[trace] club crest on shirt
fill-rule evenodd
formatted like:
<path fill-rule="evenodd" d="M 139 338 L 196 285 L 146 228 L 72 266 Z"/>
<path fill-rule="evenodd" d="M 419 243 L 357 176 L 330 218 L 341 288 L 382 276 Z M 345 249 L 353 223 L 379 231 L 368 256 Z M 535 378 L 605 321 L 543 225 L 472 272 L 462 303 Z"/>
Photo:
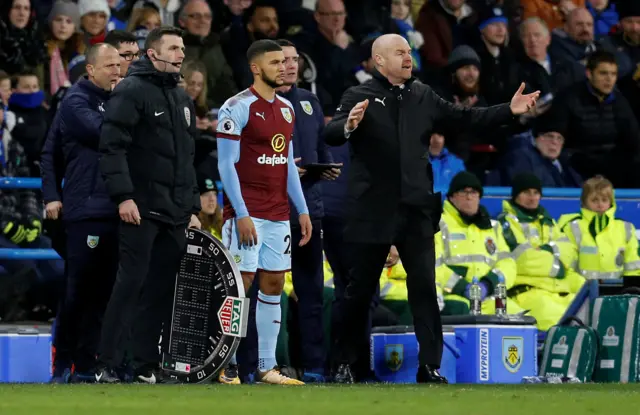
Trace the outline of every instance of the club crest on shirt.
<path fill-rule="evenodd" d="M 89 248 L 93 249 L 97 247 L 99 243 L 99 236 L 88 235 L 87 238 L 87 244 Z"/>
<path fill-rule="evenodd" d="M 188 107 L 184 107 L 184 113 L 186 121 L 188 126 L 190 126 L 191 122 L 191 117 L 190 110 Z"/>
<path fill-rule="evenodd" d="M 293 122 L 292 121 L 292 117 L 291 110 L 288 108 L 281 108 L 281 111 L 284 119 L 289 123 Z"/>
<path fill-rule="evenodd" d="M 313 114 L 313 108 L 310 102 L 308 101 L 300 101 L 300 104 L 303 110 L 306 114 L 311 115 Z"/>

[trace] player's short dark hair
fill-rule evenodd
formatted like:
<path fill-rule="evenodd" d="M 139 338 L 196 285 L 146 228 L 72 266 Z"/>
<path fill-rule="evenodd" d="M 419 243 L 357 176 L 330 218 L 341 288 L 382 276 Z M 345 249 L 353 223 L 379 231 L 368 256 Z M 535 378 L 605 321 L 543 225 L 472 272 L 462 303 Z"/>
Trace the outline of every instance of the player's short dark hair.
<path fill-rule="evenodd" d="M 85 54 L 86 59 L 85 64 L 88 65 L 95 65 L 95 61 L 96 62 L 101 49 L 106 48 L 114 48 L 117 52 L 117 48 L 114 46 L 105 42 L 106 43 L 99 43 L 92 45 L 88 49 Z"/>
<path fill-rule="evenodd" d="M 163 26 L 154 29 L 149 32 L 145 41 L 144 47 L 145 51 L 152 49 L 157 50 L 162 43 L 162 38 L 167 35 L 177 36 L 182 38 L 184 33 L 182 29 L 170 26 Z"/>
<path fill-rule="evenodd" d="M 617 66 L 617 62 L 614 54 L 608 51 L 604 50 L 596 50 L 588 56 L 586 64 L 586 68 L 591 71 L 595 70 L 601 63 L 605 63 L 614 64 Z"/>
<path fill-rule="evenodd" d="M 272 8 L 277 10 L 277 9 L 271 0 L 254 0 L 250 6 L 243 12 L 242 17 L 243 25 L 246 26 L 251 20 L 259 8 Z"/>
<path fill-rule="evenodd" d="M 278 39 L 274 41 L 282 48 L 285 47 L 292 47 L 296 48 L 295 44 L 292 42 L 286 39 Z"/>
<path fill-rule="evenodd" d="M 136 36 L 129 32 L 121 30 L 113 30 L 108 32 L 104 40 L 104 43 L 114 46 L 115 48 L 119 48 L 122 43 L 137 43 L 137 39 Z"/>
<path fill-rule="evenodd" d="M 259 40 L 253 42 L 248 49 L 246 55 L 248 62 L 250 63 L 259 57 L 266 53 L 278 51 L 282 51 L 281 47 L 276 41 L 265 39 Z"/>
<path fill-rule="evenodd" d="M 37 78 L 38 77 L 37 73 L 33 70 L 29 68 L 24 68 L 24 69 L 16 73 L 11 76 L 11 87 L 16 89 L 20 79 L 21 78 L 26 77 L 30 77 L 32 76 Z M 37 83 L 40 83 L 39 79 Z"/>

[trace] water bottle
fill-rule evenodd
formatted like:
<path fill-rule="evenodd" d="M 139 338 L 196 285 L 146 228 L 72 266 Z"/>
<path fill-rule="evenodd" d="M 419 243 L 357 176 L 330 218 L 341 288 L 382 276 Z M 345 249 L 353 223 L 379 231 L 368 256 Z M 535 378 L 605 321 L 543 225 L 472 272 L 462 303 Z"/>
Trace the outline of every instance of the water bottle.
<path fill-rule="evenodd" d="M 482 301 L 482 293 L 481 288 L 479 285 L 477 277 L 473 277 L 472 284 L 470 288 L 469 298 L 470 304 L 470 315 L 481 315 Z"/>
<path fill-rule="evenodd" d="M 495 312 L 496 316 L 503 317 L 507 316 L 507 309 L 506 311 L 507 303 L 507 291 L 503 276 L 500 274 L 498 283 L 495 289 Z"/>

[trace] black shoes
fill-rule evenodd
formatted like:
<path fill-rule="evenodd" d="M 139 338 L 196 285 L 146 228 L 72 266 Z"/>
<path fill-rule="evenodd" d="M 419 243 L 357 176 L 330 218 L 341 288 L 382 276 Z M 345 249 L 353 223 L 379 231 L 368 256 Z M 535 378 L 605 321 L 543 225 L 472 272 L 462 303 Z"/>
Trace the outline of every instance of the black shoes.
<path fill-rule="evenodd" d="M 103 365 L 97 368 L 94 374 L 95 383 L 110 384 L 114 384 L 122 382 L 114 370 Z"/>
<path fill-rule="evenodd" d="M 148 366 L 144 366 L 134 371 L 133 383 L 154 384 L 180 384 L 179 380 L 173 377 L 167 375 L 158 367 L 154 365 L 150 365 Z"/>
<path fill-rule="evenodd" d="M 333 379 L 335 383 L 346 384 L 354 384 L 354 378 L 350 366 L 347 364 L 340 364 L 336 371 Z"/>
<path fill-rule="evenodd" d="M 416 378 L 417 383 L 423 383 L 444 384 L 448 384 L 447 379 L 441 375 L 437 369 L 433 368 L 428 365 L 423 366 L 419 366 Z"/>

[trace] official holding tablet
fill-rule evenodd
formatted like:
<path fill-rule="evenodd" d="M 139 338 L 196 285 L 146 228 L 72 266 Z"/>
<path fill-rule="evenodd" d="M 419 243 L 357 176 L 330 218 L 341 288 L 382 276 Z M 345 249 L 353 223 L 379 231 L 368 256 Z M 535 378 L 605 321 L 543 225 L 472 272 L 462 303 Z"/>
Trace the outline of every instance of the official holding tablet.
<path fill-rule="evenodd" d="M 285 57 L 285 86 L 278 89 L 278 93 L 290 101 L 295 111 L 295 122 L 293 138 L 293 146 L 298 166 L 305 197 L 313 225 L 313 231 L 310 241 L 303 247 L 299 246 L 301 234 L 298 228 L 298 213 L 291 203 L 291 231 L 292 241 L 290 241 L 294 291 L 298 301 L 301 347 L 299 352 L 304 373 L 302 381 L 306 383 L 324 381 L 325 358 L 322 317 L 323 295 L 323 261 L 321 231 L 321 220 L 324 214 L 320 182 L 321 178 L 331 180 L 337 178 L 340 173 L 340 167 L 328 168 L 322 164 L 331 163 L 332 159 L 321 134 L 324 127 L 324 116 L 317 97 L 309 91 L 297 87 L 298 75 L 298 53 L 293 43 L 280 39 L 277 43 L 282 47 Z M 308 170 L 303 167 L 308 166 Z"/>
<path fill-rule="evenodd" d="M 357 346 L 365 334 L 368 309 L 391 245 L 396 246 L 407 274 L 408 297 L 419 347 L 418 382 L 447 383 L 438 371 L 442 357 L 443 337 L 435 281 L 434 234 L 438 232 L 441 209 L 440 194 L 433 194 L 433 175 L 429 164 L 427 140 L 435 123 L 461 128 L 488 128 L 513 121 L 515 115 L 526 113 L 534 106 L 539 92 L 522 96 L 523 83 L 510 103 L 483 109 L 469 109 L 455 106 L 439 98 L 429 86 L 413 80 L 411 48 L 402 36 L 391 34 L 381 36 L 374 41 L 372 51 L 375 67 L 372 79 L 345 92 L 333 118 L 324 131 L 326 142 L 331 145 L 342 145 L 348 140 L 351 147 L 351 158 L 346 213 L 345 241 L 349 243 L 352 266 L 348 285 L 340 306 L 341 326 L 337 332 L 335 381 L 339 383 L 354 383 L 351 365 L 366 356 L 357 356 Z M 462 277 L 450 284 L 465 283 Z"/>

